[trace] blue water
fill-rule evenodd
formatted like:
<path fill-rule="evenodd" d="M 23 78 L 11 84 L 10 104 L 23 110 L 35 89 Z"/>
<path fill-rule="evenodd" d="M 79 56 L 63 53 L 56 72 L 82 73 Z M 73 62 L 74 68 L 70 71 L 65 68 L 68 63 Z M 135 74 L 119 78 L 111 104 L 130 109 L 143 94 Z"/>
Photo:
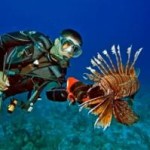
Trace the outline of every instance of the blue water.
<path fill-rule="evenodd" d="M 96 117 L 92 115 L 88 115 L 86 109 L 79 113 L 79 109 L 78 105 L 69 107 L 68 102 L 62 103 L 54 103 L 46 100 L 44 91 L 42 95 L 43 101 L 37 103 L 34 109 L 31 113 L 27 113 L 17 110 L 11 115 L 6 112 L 7 101 L 3 106 L 3 110 L 0 115 L 0 150 L 82 150 L 135 150 L 146 150 L 150 149 L 150 132 L 149 128 L 150 124 L 150 110 L 149 112 L 150 104 L 150 61 L 149 63 L 150 57 L 150 21 L 149 17 L 150 11 L 150 2 L 147 0 L 114 0 L 59 0 L 55 1 L 49 0 L 28 0 L 24 1 L 16 0 L 6 0 L 1 2 L 0 7 L 0 34 L 6 33 L 11 31 L 26 30 L 36 30 L 45 33 L 54 39 L 59 35 L 60 31 L 66 28 L 72 28 L 80 32 L 83 38 L 84 43 L 82 48 L 83 50 L 83 54 L 80 58 L 72 60 L 67 76 L 74 76 L 82 80 L 83 80 L 82 75 L 87 70 L 84 68 L 90 65 L 90 58 L 105 49 L 110 49 L 113 44 L 120 45 L 123 57 L 126 57 L 126 48 L 132 44 L 134 53 L 138 48 L 143 47 L 143 50 L 136 64 L 136 68 L 140 68 L 141 72 L 139 77 L 141 84 L 140 92 L 135 96 L 134 107 L 135 111 L 139 114 L 140 118 L 139 122 L 131 126 L 125 126 L 120 124 L 114 120 L 109 128 L 105 132 L 101 129 L 95 129 L 93 126 Z M 18 95 L 19 98 L 23 99 L 25 95 Z"/>

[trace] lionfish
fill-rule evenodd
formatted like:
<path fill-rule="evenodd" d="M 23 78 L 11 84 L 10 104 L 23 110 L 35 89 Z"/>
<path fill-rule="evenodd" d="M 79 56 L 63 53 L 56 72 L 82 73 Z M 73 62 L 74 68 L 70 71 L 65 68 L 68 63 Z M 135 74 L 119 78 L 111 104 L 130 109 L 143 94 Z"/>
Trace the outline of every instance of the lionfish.
<path fill-rule="evenodd" d="M 91 110 L 88 112 L 97 115 L 98 117 L 95 123 L 96 128 L 97 127 L 101 127 L 105 130 L 111 123 L 113 115 L 117 121 L 121 123 L 126 125 L 130 125 L 138 121 L 138 117 L 133 111 L 127 100 L 124 99 L 126 98 L 130 98 L 132 99 L 139 88 L 139 83 L 138 76 L 134 67 L 136 61 L 139 55 L 142 50 L 142 48 L 138 49 L 135 54 L 134 57 L 133 61 L 130 60 L 131 56 L 131 52 L 132 46 L 128 47 L 127 50 L 127 54 L 128 58 L 126 63 L 125 66 L 122 62 L 122 59 L 119 45 L 117 46 L 113 45 L 111 48 L 112 54 L 114 54 L 116 59 L 116 63 L 115 64 L 106 50 L 103 51 L 103 55 L 107 58 L 107 62 L 105 58 L 99 53 L 97 53 L 97 57 L 95 57 L 91 60 L 92 68 L 91 66 L 87 67 L 87 69 L 92 73 L 85 73 L 86 75 L 86 79 L 88 79 L 94 82 L 93 86 L 90 88 L 88 92 L 92 91 L 94 89 L 97 87 L 99 88 L 99 96 L 97 96 L 86 101 L 81 104 L 81 106 L 80 110 L 84 107 L 88 108 Z M 92 67 L 96 67 L 97 67 L 99 71 L 98 71 Z"/>

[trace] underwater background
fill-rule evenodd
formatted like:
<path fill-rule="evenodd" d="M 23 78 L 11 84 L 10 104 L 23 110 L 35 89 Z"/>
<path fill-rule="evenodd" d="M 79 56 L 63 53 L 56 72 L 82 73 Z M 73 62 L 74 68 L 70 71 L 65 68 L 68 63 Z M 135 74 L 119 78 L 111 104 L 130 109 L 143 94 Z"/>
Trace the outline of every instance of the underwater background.
<path fill-rule="evenodd" d="M 28 0 L 24 1 L 16 0 L 2 0 L 0 6 L 0 35 L 11 31 L 26 30 L 34 30 L 42 32 L 50 36 L 51 39 L 55 39 L 63 29 L 72 28 L 78 31 L 82 35 L 84 43 L 82 48 L 84 53 L 79 58 L 71 60 L 71 66 L 68 70 L 67 76 L 74 76 L 84 82 L 86 82 L 82 77 L 83 73 L 86 72 L 86 67 L 90 65 L 90 58 L 105 49 L 109 50 L 113 44 L 120 45 L 122 55 L 126 59 L 126 50 L 131 44 L 133 47 L 133 53 L 142 46 L 143 50 L 140 55 L 136 64 L 136 67 L 140 69 L 139 79 L 141 84 L 141 87 L 135 98 L 133 107 L 135 111 L 140 117 L 140 121 L 130 126 L 126 126 L 119 123 L 115 120 L 112 121 L 111 126 L 104 131 L 100 128 L 94 128 L 94 123 L 97 117 L 90 114 L 88 115 L 87 110 L 82 110 L 80 113 L 78 105 L 69 106 L 69 102 L 60 103 L 48 101 L 43 91 L 42 96 L 42 101 L 36 103 L 32 112 L 30 113 L 25 112 L 18 109 L 12 114 L 7 114 L 7 101 L 3 103 L 3 108 L 0 114 L 0 150 L 128 150 L 150 150 L 150 65 L 150 2 L 147 0 L 68 0 Z M 25 99 L 25 94 L 15 96 L 19 99 Z"/>

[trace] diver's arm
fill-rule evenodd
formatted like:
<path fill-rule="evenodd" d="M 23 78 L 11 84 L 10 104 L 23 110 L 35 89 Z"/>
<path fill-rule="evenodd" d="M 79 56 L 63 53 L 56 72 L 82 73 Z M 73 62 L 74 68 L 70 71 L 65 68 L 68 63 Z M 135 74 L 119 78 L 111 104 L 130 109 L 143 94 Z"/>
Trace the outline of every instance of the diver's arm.
<path fill-rule="evenodd" d="M 62 68 L 60 73 L 59 71 L 58 77 L 57 74 L 55 75 L 57 78 L 57 85 L 53 88 L 50 90 L 46 92 L 46 95 L 49 100 L 54 101 L 60 102 L 67 101 L 68 93 L 65 86 L 66 82 L 66 78 L 65 78 L 67 70 L 67 68 Z"/>
<path fill-rule="evenodd" d="M 13 47 L 27 44 L 32 43 L 32 42 L 29 38 L 29 37 L 24 34 L 22 33 L 24 32 L 19 31 L 17 32 L 12 32 L 1 35 L 0 44 L 1 42 L 0 46 L 6 51 Z"/>
<path fill-rule="evenodd" d="M 0 70 L 4 70 L 1 68 L 4 68 L 4 63 L 6 64 L 9 62 L 17 64 L 18 63 L 19 64 L 25 60 L 31 62 L 33 58 L 34 60 L 46 52 L 52 45 L 52 44 L 48 37 L 43 34 L 39 32 L 31 31 L 20 31 L 16 32 L 13 32 L 5 34 L 1 36 L 0 37 Z M 7 62 L 5 61 L 6 59 L 7 61 Z M 14 61 L 15 58 L 15 63 Z M 17 62 L 16 61 L 17 59 Z"/>
<path fill-rule="evenodd" d="M 52 101 L 57 101 L 62 102 L 68 100 L 69 100 L 71 104 L 77 103 L 76 102 L 80 104 L 81 103 L 82 103 L 87 100 L 88 100 L 88 96 L 89 96 L 87 91 L 90 89 L 91 85 L 88 85 L 83 83 L 79 81 L 74 78 L 73 79 L 72 77 L 67 79 L 67 83 L 66 87 L 56 88 L 54 88 L 49 91 L 47 91 L 47 98 Z"/>
<path fill-rule="evenodd" d="M 61 88 L 55 87 L 57 88 L 54 88 L 46 92 L 46 95 L 49 100 L 58 102 L 62 102 L 67 101 L 68 94 L 66 90 L 66 88 L 60 87 Z"/>
<path fill-rule="evenodd" d="M 33 31 L 19 31 L 17 32 L 12 32 L 4 34 L 0 36 L 0 46 L 1 48 L 6 50 L 6 51 L 10 48 L 12 47 L 24 45 L 29 44 L 35 44 L 35 42 L 41 42 L 45 49 L 49 49 L 51 45 L 51 41 L 50 41 L 48 36 L 46 36 L 43 34 L 39 32 Z"/>

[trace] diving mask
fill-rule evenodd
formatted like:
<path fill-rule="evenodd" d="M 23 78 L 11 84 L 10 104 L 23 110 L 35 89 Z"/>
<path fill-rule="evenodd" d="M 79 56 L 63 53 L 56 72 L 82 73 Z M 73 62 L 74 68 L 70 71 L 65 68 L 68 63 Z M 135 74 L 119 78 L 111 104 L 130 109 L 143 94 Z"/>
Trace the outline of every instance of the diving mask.
<path fill-rule="evenodd" d="M 60 37 L 61 47 L 61 51 L 66 53 L 70 55 L 75 58 L 80 56 L 82 53 L 81 47 L 80 46 L 77 41 L 73 39 L 70 37 Z"/>

